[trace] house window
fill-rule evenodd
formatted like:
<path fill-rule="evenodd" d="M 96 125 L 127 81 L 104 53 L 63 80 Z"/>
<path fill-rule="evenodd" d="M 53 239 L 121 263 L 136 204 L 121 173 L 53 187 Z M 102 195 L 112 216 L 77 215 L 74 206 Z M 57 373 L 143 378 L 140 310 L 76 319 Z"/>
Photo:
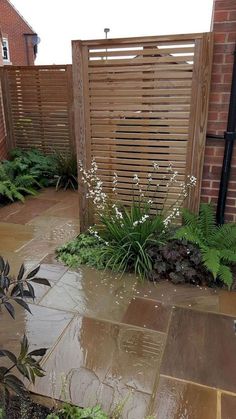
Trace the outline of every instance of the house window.
<path fill-rule="evenodd" d="M 9 47 L 8 40 L 5 38 L 3 38 L 2 43 L 2 51 L 3 61 L 8 62 L 10 61 L 9 51 Z"/>

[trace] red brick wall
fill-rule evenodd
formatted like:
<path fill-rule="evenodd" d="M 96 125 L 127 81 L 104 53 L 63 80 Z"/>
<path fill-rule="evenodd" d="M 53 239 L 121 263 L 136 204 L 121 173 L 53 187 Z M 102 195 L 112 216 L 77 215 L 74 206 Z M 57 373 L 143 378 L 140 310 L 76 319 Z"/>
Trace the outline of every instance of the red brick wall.
<path fill-rule="evenodd" d="M 210 99 L 208 125 L 208 134 L 222 136 L 227 127 L 227 120 L 232 76 L 233 60 L 233 56 L 236 40 L 236 0 L 215 0 L 214 7 L 212 27 L 214 34 L 214 51 Z M 211 202 L 209 201 L 217 202 L 224 149 L 224 140 L 207 138 L 202 187 L 202 201 Z M 236 145 L 235 143 L 227 202 L 226 209 L 226 220 L 236 221 Z"/>
<path fill-rule="evenodd" d="M 33 46 L 31 41 L 31 37 L 28 37 L 28 47 L 26 47 L 26 42 L 24 34 L 27 33 L 33 34 L 34 33 L 30 27 L 24 21 L 16 11 L 12 5 L 6 0 L 0 0 L 0 27 L 2 32 L 2 36 L 8 38 L 9 47 L 10 55 L 10 60 L 11 64 L 16 65 L 34 65 L 34 57 Z"/>

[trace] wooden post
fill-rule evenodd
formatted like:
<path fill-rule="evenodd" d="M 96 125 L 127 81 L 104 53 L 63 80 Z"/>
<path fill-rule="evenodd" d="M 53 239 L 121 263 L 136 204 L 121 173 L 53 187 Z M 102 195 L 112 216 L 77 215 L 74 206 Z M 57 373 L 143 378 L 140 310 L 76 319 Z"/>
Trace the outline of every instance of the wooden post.
<path fill-rule="evenodd" d="M 208 116 L 208 111 L 211 75 L 213 48 L 213 33 L 204 33 L 201 39 L 196 39 L 195 44 L 195 51 L 193 75 L 192 88 L 192 96 L 189 126 L 189 137 L 187 155 L 187 166 L 186 175 L 190 174 L 197 178 L 197 184 L 186 202 L 186 206 L 191 210 L 197 213 L 199 209 L 201 189 L 202 175 L 204 159 L 206 135 Z"/>
<path fill-rule="evenodd" d="M 88 88 L 88 47 L 82 45 L 81 41 L 72 41 L 73 71 L 73 86 L 74 104 L 75 126 L 75 137 L 77 152 L 79 178 L 80 219 L 80 231 L 85 231 L 92 222 L 91 209 L 88 204 L 88 200 L 86 197 L 87 193 L 87 189 L 82 181 L 82 176 L 80 170 L 80 163 L 87 171 L 91 165 L 91 147 L 90 130 L 89 111 Z"/>
<path fill-rule="evenodd" d="M 72 153 L 76 152 L 75 134 L 75 130 L 74 123 L 75 123 L 74 116 L 74 107 L 73 86 L 73 82 L 72 65 L 67 65 L 66 68 L 67 79 L 68 93 L 68 127 L 69 131 L 70 147 Z"/>
<path fill-rule="evenodd" d="M 8 80 L 8 75 L 7 70 L 2 67 L 1 66 L 0 73 L 0 78 L 2 90 L 2 97 L 4 113 L 6 128 L 6 137 L 7 153 L 11 150 L 16 146 L 14 136 L 13 125 L 11 109 L 10 93 L 9 89 Z"/>

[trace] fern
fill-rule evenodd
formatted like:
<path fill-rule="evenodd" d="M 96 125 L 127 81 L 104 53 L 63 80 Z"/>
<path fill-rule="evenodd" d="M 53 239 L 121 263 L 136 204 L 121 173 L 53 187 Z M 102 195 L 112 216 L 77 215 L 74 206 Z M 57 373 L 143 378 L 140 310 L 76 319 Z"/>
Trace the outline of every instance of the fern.
<path fill-rule="evenodd" d="M 0 163 L 0 202 L 4 203 L 10 200 L 11 201 L 19 200 L 24 201 L 24 195 L 35 195 L 38 189 L 56 182 L 54 177 L 56 165 L 54 156 L 46 156 L 38 150 L 30 150 L 26 151 L 17 149 L 11 152 L 11 160 Z"/>
<path fill-rule="evenodd" d="M 207 204 L 201 204 L 198 217 L 185 209 L 183 212 L 183 217 L 184 225 L 176 231 L 175 238 L 180 239 L 185 239 L 190 242 L 196 244 L 199 248 L 201 252 L 202 261 L 207 269 L 213 276 L 215 280 L 218 278 L 230 288 L 234 279 L 229 265 L 236 263 L 236 224 L 226 224 L 218 227 L 216 224 L 213 205 Z"/>
<path fill-rule="evenodd" d="M 0 202 L 4 202 L 6 200 L 14 201 L 17 200 L 24 202 L 24 195 L 30 194 L 31 195 L 36 195 L 36 190 L 40 185 L 35 177 L 27 174 L 19 175 L 15 177 L 14 175 L 14 171 L 9 163 L 11 162 L 2 162 L 0 165 Z"/>
<path fill-rule="evenodd" d="M 223 264 L 221 264 L 219 268 L 218 274 L 220 278 L 228 287 L 229 288 L 231 287 L 233 280 L 232 272 L 231 271 L 229 267 Z"/>
<path fill-rule="evenodd" d="M 200 211 L 197 225 L 205 238 L 206 239 L 208 240 L 214 232 L 216 224 L 215 221 L 215 216 L 213 207 L 209 204 L 204 204 L 200 206 Z"/>

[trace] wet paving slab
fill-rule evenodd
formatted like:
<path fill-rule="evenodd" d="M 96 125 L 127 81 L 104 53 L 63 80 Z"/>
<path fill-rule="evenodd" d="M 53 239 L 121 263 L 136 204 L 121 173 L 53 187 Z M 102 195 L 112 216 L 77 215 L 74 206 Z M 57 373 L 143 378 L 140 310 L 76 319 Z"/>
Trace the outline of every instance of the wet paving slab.
<path fill-rule="evenodd" d="M 236 416 L 236 395 L 231 395 L 222 393 L 221 396 L 221 419 L 234 419 Z"/>
<path fill-rule="evenodd" d="M 54 350 L 47 358 L 43 366 L 48 377 L 53 377 L 54 386 L 50 386 L 50 379 L 45 378 L 38 380 L 35 387 L 31 387 L 32 390 L 44 395 L 53 394 L 57 398 L 61 397 L 63 377 L 66 384 L 70 399 L 73 403 L 83 406 L 100 403 L 106 411 L 110 411 L 120 402 L 127 398 L 123 413 L 124 417 L 133 418 L 144 417 L 148 407 L 157 371 L 159 367 L 165 340 L 165 334 L 143 330 L 133 327 L 95 320 L 91 318 L 76 316 L 68 327 Z"/>
<path fill-rule="evenodd" d="M 29 341 L 30 347 L 33 350 L 39 348 L 39 347 L 52 348 L 55 343 L 71 320 L 73 316 L 69 313 L 49 308 L 45 308 L 34 304 L 29 304 L 31 314 L 15 303 L 13 303 L 15 310 L 15 321 L 10 317 L 8 312 L 3 308 L 0 319 L 0 346 L 4 345 L 4 349 L 12 350 L 18 352 L 20 345 L 20 340 L 25 333 Z"/>
<path fill-rule="evenodd" d="M 59 309 L 81 314 L 104 320 L 121 321 L 131 301 L 136 282 L 136 278 L 125 275 L 121 278 L 99 271 L 86 267 L 82 267 L 76 271 L 67 271 L 49 292 L 41 300 L 39 304 L 48 307 L 54 307 Z"/>
<path fill-rule="evenodd" d="M 196 311 L 177 308 L 173 311 L 169 332 L 161 369 L 161 374 L 186 380 L 227 391 L 236 392 L 236 360 L 235 356 L 236 350 L 236 340 L 234 318 L 227 316 L 208 313 L 201 313 Z"/>
<path fill-rule="evenodd" d="M 139 298 L 131 299 L 131 302 L 121 322 L 145 328 L 162 332 L 166 332 L 171 312 L 171 307 L 167 306 L 150 299 Z"/>
<path fill-rule="evenodd" d="M 3 221 L 5 221 L 16 224 L 25 224 L 38 215 L 44 211 L 52 206 L 52 202 L 51 200 L 39 199 L 36 200 L 32 198 L 32 199 L 27 201 L 27 206 L 26 206 L 22 203 L 18 208 L 16 211 L 12 211 L 12 208 L 9 208 L 9 213 L 4 217 L 0 219 Z M 58 201 L 54 201 L 55 205 Z"/>
<path fill-rule="evenodd" d="M 49 189 L 41 192 L 38 196 L 27 199 L 25 204 L 17 203 L 0 209 L 0 232 L 1 236 L 0 253 L 10 262 L 12 273 L 16 275 L 23 260 L 28 270 L 42 263 L 38 276 L 48 278 L 52 288 L 35 284 L 36 298 L 30 305 L 33 315 L 24 312 L 20 306 L 16 307 L 18 315 L 15 321 L 10 318 L 8 313 L 1 314 L 0 329 L 0 344 L 17 352 L 21 335 L 26 332 L 32 348 L 47 346 L 49 350 L 44 359 L 44 364 L 47 374 L 34 388 L 39 394 L 65 398 L 65 387 L 69 398 L 75 403 L 82 406 L 94 405 L 99 402 L 109 413 L 119 401 L 124 404 L 122 419 L 143 419 L 152 412 L 155 419 L 235 419 L 236 381 L 235 343 L 236 293 L 201 287 L 174 285 L 166 281 L 155 284 L 150 282 L 140 283 L 134 275 L 128 274 L 121 277 L 112 273 L 99 271 L 85 267 L 72 271 L 56 260 L 55 248 L 78 234 L 78 194 L 73 192 Z"/>
<path fill-rule="evenodd" d="M 150 298 L 159 302 L 165 305 L 175 306 L 179 306 L 187 308 L 192 308 L 196 310 L 202 311 L 213 312 L 219 312 L 219 290 L 213 288 L 203 287 L 198 287 L 191 285 L 175 285 L 167 281 L 162 281 L 158 283 L 147 282 L 144 284 L 137 284 L 136 291 L 137 297 Z"/>
<path fill-rule="evenodd" d="M 217 392 L 213 389 L 202 387 L 195 384 L 176 380 L 168 377 L 161 376 L 158 385 L 156 392 L 156 395 L 152 412 L 153 416 L 157 419 L 217 419 Z"/>

